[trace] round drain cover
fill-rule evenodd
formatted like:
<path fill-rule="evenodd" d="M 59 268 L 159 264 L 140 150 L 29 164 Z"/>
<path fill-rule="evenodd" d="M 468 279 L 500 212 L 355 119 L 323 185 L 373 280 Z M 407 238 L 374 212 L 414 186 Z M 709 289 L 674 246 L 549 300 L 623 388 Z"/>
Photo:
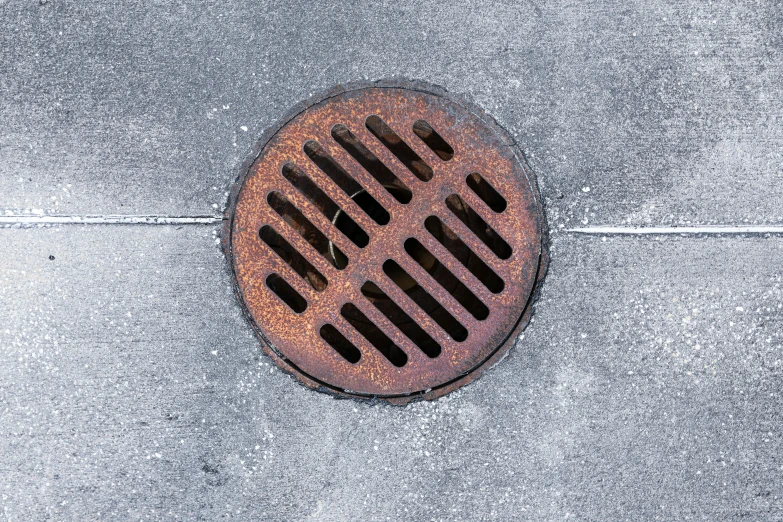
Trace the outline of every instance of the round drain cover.
<path fill-rule="evenodd" d="M 545 227 L 535 179 L 508 136 L 481 111 L 429 85 L 387 82 L 340 87 L 299 107 L 263 138 L 258 156 L 238 180 L 232 194 L 222 240 L 234 274 L 237 293 L 268 354 L 283 368 L 311 387 L 342 395 L 404 403 L 416 398 L 435 398 L 468 382 L 504 354 L 529 319 L 531 302 L 546 265 Z"/>

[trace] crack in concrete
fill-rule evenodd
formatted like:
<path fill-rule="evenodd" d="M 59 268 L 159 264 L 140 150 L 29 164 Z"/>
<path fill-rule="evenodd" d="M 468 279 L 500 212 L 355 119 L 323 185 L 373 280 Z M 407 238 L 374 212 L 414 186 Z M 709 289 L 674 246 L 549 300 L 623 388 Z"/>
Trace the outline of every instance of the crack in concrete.
<path fill-rule="evenodd" d="M 107 224 L 111 225 L 122 224 L 165 225 L 204 225 L 219 224 L 223 221 L 223 216 L 176 216 L 154 215 L 0 215 L 0 226 L 14 226 L 27 227 L 68 224 L 93 224 L 102 225 Z"/>
<path fill-rule="evenodd" d="M 745 225 L 741 226 L 681 226 L 659 227 L 636 227 L 598 226 L 566 229 L 566 232 L 578 234 L 601 235 L 714 235 L 764 235 L 769 234 L 774 235 L 783 234 L 783 226 L 755 225 Z"/>
<path fill-rule="evenodd" d="M 165 215 L 17 215 L 0 215 L 0 227 L 16 226 L 21 227 L 28 227 L 77 224 L 116 225 L 120 224 L 143 225 L 210 225 L 222 223 L 224 218 L 220 215 L 171 216 Z M 696 225 L 694 226 L 669 226 L 665 227 L 645 226 L 598 226 L 571 228 L 563 230 L 565 233 L 591 235 L 631 235 L 635 236 L 648 235 L 783 235 L 783 225 L 744 225 L 740 226 L 722 225 Z"/>

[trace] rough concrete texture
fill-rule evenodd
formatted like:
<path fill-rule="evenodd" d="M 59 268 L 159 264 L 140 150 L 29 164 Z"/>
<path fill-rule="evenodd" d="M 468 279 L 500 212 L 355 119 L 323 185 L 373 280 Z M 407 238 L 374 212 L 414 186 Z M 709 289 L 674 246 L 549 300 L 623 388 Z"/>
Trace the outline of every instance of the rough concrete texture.
<path fill-rule="evenodd" d="M 552 232 L 552 263 L 530 327 L 506 359 L 476 382 L 440 400 L 399 408 L 337 400 L 299 386 L 264 357 L 235 300 L 217 239 L 218 225 L 84 225 L 0 229 L 0 512 L 7 521 L 47 520 L 514 521 L 520 520 L 647 521 L 783 521 L 783 236 L 605 237 L 568 233 L 575 226 L 750 224 L 783 225 L 783 2 L 411 2 L 125 1 L 0 0 L 0 214 L 211 216 L 221 213 L 229 187 L 261 132 L 301 99 L 340 82 L 391 77 L 423 79 L 475 100 L 513 134 L 539 178 Z"/>
<path fill-rule="evenodd" d="M 235 302 L 211 227 L 75 227 L 0 231 L 2 244 L 18 245 L 0 259 L 0 295 L 4 309 L 0 325 L 0 492 L 7 520 L 77 520 L 196 519 L 368 521 L 537 520 L 780 520 L 783 516 L 783 432 L 783 276 L 771 260 L 783 257 L 783 243 L 773 238 L 651 240 L 565 236 L 554 241 L 552 268 L 531 326 L 507 359 L 472 385 L 437 401 L 401 408 L 339 400 L 306 389 L 277 369 L 260 351 Z"/>
<path fill-rule="evenodd" d="M 14 211 L 44 210 L 62 213 L 211 214 L 223 207 L 226 191 L 258 135 L 288 108 L 309 95 L 341 82 L 397 76 L 426 80 L 475 99 L 513 134 L 539 175 L 554 228 L 579 224 L 783 223 L 783 30 L 783 2 L 618 1 L 612 2 L 271 2 L 267 1 L 143 2 L 132 0 L 108 2 L 5 0 L 0 8 L 0 104 L 0 170 L 0 205 Z"/>

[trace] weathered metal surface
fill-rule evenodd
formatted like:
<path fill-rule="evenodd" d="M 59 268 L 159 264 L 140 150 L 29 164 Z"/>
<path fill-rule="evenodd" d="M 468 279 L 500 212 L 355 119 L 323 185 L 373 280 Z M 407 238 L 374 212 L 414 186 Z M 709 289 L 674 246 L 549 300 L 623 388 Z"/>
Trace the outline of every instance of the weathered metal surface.
<path fill-rule="evenodd" d="M 235 278 L 237 294 L 271 358 L 310 387 L 344 395 L 403 403 L 415 398 L 434 398 L 469 382 L 504 354 L 527 323 L 535 290 L 546 268 L 545 225 L 534 177 L 507 135 L 481 111 L 426 85 L 397 83 L 343 86 L 301 107 L 263 138 L 259 154 L 234 187 L 222 239 Z M 326 324 L 325 336 L 339 347 L 332 347 L 320 333 Z M 344 339 L 335 341 L 334 328 Z"/>

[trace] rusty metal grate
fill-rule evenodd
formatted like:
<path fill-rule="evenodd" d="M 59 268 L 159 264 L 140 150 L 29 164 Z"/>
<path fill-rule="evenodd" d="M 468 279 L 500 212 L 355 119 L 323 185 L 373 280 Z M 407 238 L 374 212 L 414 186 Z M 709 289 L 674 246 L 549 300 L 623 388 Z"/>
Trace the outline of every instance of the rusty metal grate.
<path fill-rule="evenodd" d="M 263 139 L 258 156 L 235 185 L 222 239 L 235 276 L 237 293 L 268 354 L 282 367 L 311 387 L 355 397 L 374 397 L 397 403 L 439 396 L 470 381 L 507 350 L 529 319 L 531 299 L 545 269 L 544 224 L 534 177 L 504 132 L 478 109 L 458 102 L 434 88 L 417 84 L 381 83 L 340 88 L 301 107 Z"/>

